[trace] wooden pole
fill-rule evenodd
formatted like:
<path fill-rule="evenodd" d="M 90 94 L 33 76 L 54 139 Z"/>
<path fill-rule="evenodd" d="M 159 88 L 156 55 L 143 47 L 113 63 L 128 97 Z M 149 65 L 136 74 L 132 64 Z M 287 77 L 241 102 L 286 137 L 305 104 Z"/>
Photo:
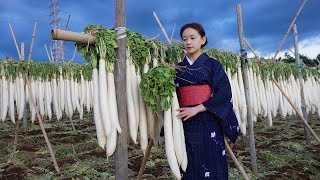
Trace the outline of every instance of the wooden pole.
<path fill-rule="evenodd" d="M 304 6 L 307 1 L 308 0 L 304 0 L 304 1 L 300 7 L 294 18 L 289 27 L 280 44 L 277 50 L 276 51 L 275 55 L 274 55 L 273 59 L 277 59 L 276 58 L 282 47 L 288 35 L 292 28 L 295 23 L 296 20 Z"/>
<path fill-rule="evenodd" d="M 153 14 L 156 19 L 156 20 L 158 23 L 158 24 L 164 35 L 169 44 L 171 44 L 171 41 L 168 36 L 165 30 L 160 21 L 155 12 L 154 10 L 153 13 Z"/>
<path fill-rule="evenodd" d="M 242 166 L 238 161 L 230 147 L 227 141 L 224 138 L 226 148 L 231 158 L 235 164 L 236 168 L 238 169 L 242 176 L 243 176 L 244 180 L 249 180 L 249 178 L 244 170 Z"/>
<path fill-rule="evenodd" d="M 255 56 L 257 60 L 258 59 L 259 60 L 260 59 L 256 52 L 255 51 L 245 37 L 244 36 L 244 41 L 250 49 Z"/>
<path fill-rule="evenodd" d="M 320 139 L 312 129 L 308 123 L 304 118 L 302 114 L 300 114 L 299 110 L 297 108 L 294 104 L 286 94 L 277 81 L 273 78 L 271 79 L 274 84 L 275 82 L 275 84 L 279 89 L 288 101 L 299 116 L 302 120 L 304 124 L 315 138 L 318 143 L 320 143 Z"/>
<path fill-rule="evenodd" d="M 251 102 L 249 88 L 249 84 L 248 69 L 247 65 L 245 61 L 247 60 L 247 55 L 246 51 L 244 47 L 244 38 L 243 27 L 242 18 L 241 5 L 237 3 L 237 8 L 236 6 L 237 11 L 238 29 L 240 46 L 242 61 L 241 59 L 241 64 L 243 80 L 244 85 L 245 89 L 245 95 L 247 107 L 248 122 L 249 130 L 250 151 L 251 161 L 252 171 L 255 176 L 258 176 L 257 161 L 255 144 L 254 133 L 253 115 L 252 108 L 250 102 Z"/>
<path fill-rule="evenodd" d="M 89 44 L 95 44 L 95 36 L 93 35 L 80 33 L 74 32 L 58 29 L 52 29 L 51 32 L 51 38 L 54 40 L 59 40 L 70 41 L 75 42 Z"/>
<path fill-rule="evenodd" d="M 120 135 L 119 133 L 117 139 L 117 144 L 115 154 L 115 179 L 123 180 L 128 178 L 128 144 L 127 139 L 128 135 L 127 118 L 127 110 L 126 89 L 127 91 L 126 84 L 126 0 L 115 0 L 115 28 L 117 39 L 118 48 L 116 50 L 116 58 L 114 71 L 115 77 L 115 83 L 117 103 L 119 117 L 119 121 L 122 132 Z"/>
<path fill-rule="evenodd" d="M 32 53 L 34 42 L 35 36 L 37 25 L 38 20 L 36 19 L 34 24 L 34 28 L 32 36 L 31 44 L 28 58 L 28 61 L 31 60 Z"/>
<path fill-rule="evenodd" d="M 307 123 L 308 121 L 307 113 L 306 108 L 306 103 L 304 95 L 304 91 L 303 84 L 304 84 L 302 76 L 301 67 L 303 65 L 301 65 L 298 43 L 298 37 L 297 28 L 296 24 L 294 24 L 293 29 L 294 40 L 295 58 L 298 69 L 298 75 L 300 84 L 301 102 L 301 107 L 303 115 L 304 118 Z M 311 144 L 310 135 L 310 133 L 306 127 L 305 125 L 304 127 L 304 132 L 306 140 L 306 144 L 308 145 Z"/>
<path fill-rule="evenodd" d="M 11 25 L 9 21 L 8 25 L 9 23 L 9 26 L 13 39 L 18 53 L 19 59 L 22 59 L 20 51 L 15 37 L 12 26 Z"/>

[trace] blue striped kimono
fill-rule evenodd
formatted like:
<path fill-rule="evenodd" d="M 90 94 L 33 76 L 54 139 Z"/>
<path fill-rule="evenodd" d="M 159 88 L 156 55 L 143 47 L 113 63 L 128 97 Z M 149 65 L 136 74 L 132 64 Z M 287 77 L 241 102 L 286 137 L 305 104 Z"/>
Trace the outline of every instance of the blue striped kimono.
<path fill-rule="evenodd" d="M 200 85 L 207 84 L 211 87 L 212 95 L 203 105 L 206 107 L 207 111 L 199 113 L 193 117 L 183 122 L 188 160 L 188 166 L 186 172 L 181 171 L 183 175 L 183 179 L 188 180 L 215 179 L 213 180 L 228 179 L 228 167 L 224 139 L 224 133 L 233 142 L 235 142 L 239 134 L 239 129 L 238 122 L 232 108 L 233 106 L 231 101 L 232 97 L 230 84 L 227 76 L 220 62 L 203 53 L 191 66 L 186 58 L 179 64 L 182 68 L 177 71 L 175 83 L 177 88 L 192 85 Z"/>

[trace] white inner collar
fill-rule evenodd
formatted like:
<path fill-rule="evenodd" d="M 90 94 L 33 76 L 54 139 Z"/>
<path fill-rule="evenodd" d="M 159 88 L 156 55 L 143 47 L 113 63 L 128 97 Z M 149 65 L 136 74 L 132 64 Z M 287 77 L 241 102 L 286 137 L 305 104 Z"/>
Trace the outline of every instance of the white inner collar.
<path fill-rule="evenodd" d="M 194 63 L 187 55 L 186 58 L 190 65 L 192 65 Z"/>

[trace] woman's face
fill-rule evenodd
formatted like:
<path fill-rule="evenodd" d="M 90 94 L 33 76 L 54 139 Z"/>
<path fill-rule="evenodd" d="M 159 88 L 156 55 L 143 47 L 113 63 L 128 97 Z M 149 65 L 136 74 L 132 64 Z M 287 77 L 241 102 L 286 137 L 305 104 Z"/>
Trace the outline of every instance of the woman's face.
<path fill-rule="evenodd" d="M 198 31 L 192 28 L 187 28 L 183 31 L 182 36 L 183 44 L 184 48 L 188 53 L 188 54 L 192 55 L 197 53 L 201 53 L 201 46 L 205 43 L 206 39 L 206 37 L 201 37 L 201 36 Z"/>

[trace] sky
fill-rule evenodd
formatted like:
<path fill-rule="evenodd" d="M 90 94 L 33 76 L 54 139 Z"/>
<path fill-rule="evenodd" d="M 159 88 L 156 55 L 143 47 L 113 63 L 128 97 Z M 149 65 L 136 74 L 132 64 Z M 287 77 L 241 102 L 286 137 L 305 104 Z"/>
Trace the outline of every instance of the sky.
<path fill-rule="evenodd" d="M 244 0 L 240 1 L 228 0 L 203 0 L 199 1 L 181 0 L 127 0 L 126 13 L 126 25 L 129 30 L 141 33 L 147 37 L 154 37 L 158 35 L 159 39 L 165 41 L 164 37 L 152 13 L 154 10 L 170 37 L 175 23 L 175 30 L 173 34 L 173 39 L 180 40 L 179 31 L 184 24 L 192 22 L 197 22 L 203 25 L 208 41 L 207 48 L 214 48 L 226 51 L 231 51 L 239 54 L 239 44 L 236 9 L 236 4 L 241 3 L 242 11 L 244 34 L 246 38 L 258 54 L 263 57 L 269 57 L 273 56 L 281 41 L 288 29 L 303 0 L 258 0 L 252 1 Z M 25 46 L 25 58 L 28 58 L 35 19 L 38 20 L 33 50 L 32 59 L 35 61 L 48 61 L 44 45 L 50 46 L 51 42 L 50 35 L 51 28 L 50 23 L 50 0 L 0 0 L 0 60 L 8 56 L 9 58 L 18 59 L 18 55 L 14 43 L 8 24 L 10 21 L 18 43 L 24 42 Z M 82 32 L 85 26 L 89 24 L 100 24 L 111 29 L 114 25 L 114 8 L 115 2 L 111 0 L 59 0 L 59 6 L 60 28 L 64 30 L 69 14 L 70 16 L 68 30 L 76 32 Z M 296 22 L 298 31 L 299 45 L 299 52 L 311 58 L 315 58 L 320 52 L 320 15 L 319 11 L 320 5 L 320 0 L 309 0 L 305 5 Z M 285 52 L 291 53 L 289 49 L 293 50 L 293 34 L 290 32 L 279 56 L 283 56 Z M 70 42 L 65 42 L 65 52 L 66 62 L 72 58 L 74 50 L 74 43 Z M 80 53 L 75 54 L 74 62 L 81 63 L 85 62 Z M 246 47 L 249 56 L 253 56 L 248 47 Z"/>

